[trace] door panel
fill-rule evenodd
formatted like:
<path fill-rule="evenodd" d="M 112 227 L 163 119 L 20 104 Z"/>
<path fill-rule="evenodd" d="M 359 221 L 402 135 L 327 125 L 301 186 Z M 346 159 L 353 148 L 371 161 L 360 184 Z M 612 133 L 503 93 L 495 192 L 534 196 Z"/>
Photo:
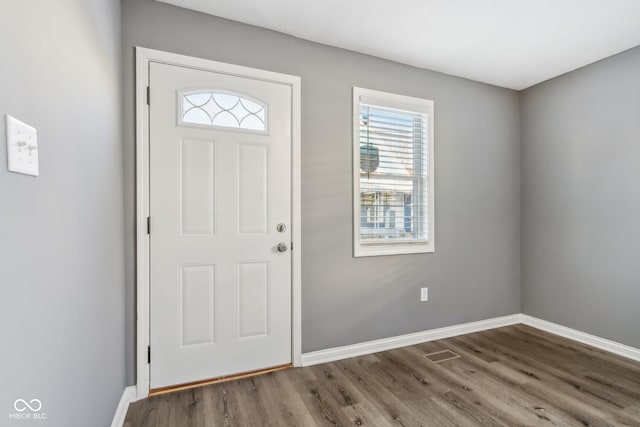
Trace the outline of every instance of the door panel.
<path fill-rule="evenodd" d="M 180 213 L 181 236 L 213 236 L 215 225 L 215 146 L 213 141 L 187 140 L 180 141 L 179 148 L 180 171 L 179 169 Z"/>
<path fill-rule="evenodd" d="M 215 265 L 182 265 L 180 268 L 181 272 L 180 281 L 180 309 L 181 335 L 180 344 L 182 348 L 195 345 L 215 343 Z"/>
<path fill-rule="evenodd" d="M 268 326 L 269 322 L 269 287 L 268 262 L 244 262 L 238 264 L 238 283 L 237 287 L 238 291 L 238 324 L 239 328 L 238 335 L 238 339 L 265 337 L 269 335 L 269 330 Z"/>
<path fill-rule="evenodd" d="M 268 212 L 268 147 L 256 145 L 239 144 L 237 157 L 238 161 L 237 168 L 238 198 L 237 214 L 238 230 L 239 234 L 267 234 Z"/>
<path fill-rule="evenodd" d="M 276 250 L 279 243 L 291 244 L 291 86 L 248 78 L 151 62 L 150 69 L 151 104 L 150 109 L 150 213 L 152 224 L 150 239 L 150 286 L 151 388 L 159 388 L 291 363 L 291 254 Z M 287 225 L 287 231 L 277 232 L 279 222 Z"/>

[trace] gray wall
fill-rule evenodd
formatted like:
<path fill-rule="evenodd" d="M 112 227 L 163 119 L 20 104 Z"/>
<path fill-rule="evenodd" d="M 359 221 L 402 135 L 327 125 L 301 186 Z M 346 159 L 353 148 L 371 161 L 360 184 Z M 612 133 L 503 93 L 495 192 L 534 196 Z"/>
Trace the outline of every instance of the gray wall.
<path fill-rule="evenodd" d="M 640 323 L 640 263 L 636 261 L 640 229 L 640 47 L 519 93 L 313 43 L 276 33 L 146 0 L 123 0 L 123 44 L 119 0 L 65 0 L 33 3 L 22 0 L 4 0 L 0 5 L 0 94 L 0 113 L 9 113 L 39 128 L 41 177 L 33 178 L 0 170 L 0 281 L 3 293 L 0 409 L 11 413 L 14 400 L 39 398 L 51 426 L 108 425 L 125 384 L 135 383 L 134 100 L 134 46 L 138 45 L 302 76 L 303 82 L 303 345 L 304 352 L 519 312 L 521 304 L 525 313 L 638 347 L 640 336 L 633 326 Z M 350 92 L 353 85 L 432 99 L 436 102 L 436 254 L 353 259 L 351 255 L 351 154 Z M 121 47 L 124 52 L 124 171 L 121 138 Z M 419 303 L 419 286 L 429 285 L 431 302 Z M 6 151 L 0 149 L 0 164 L 6 164 Z"/>
<path fill-rule="evenodd" d="M 522 199 L 523 222 L 522 227 L 522 297 L 524 313 L 636 347 L 640 347 L 640 249 L 640 46 L 529 89 L 521 95 L 523 188 Z"/>
<path fill-rule="evenodd" d="M 109 426 L 125 384 L 124 264 L 123 249 L 123 186 L 121 122 L 121 8 L 119 0 L 69 0 L 47 1 L 1 0 L 0 8 L 0 177 L 0 286 L 2 290 L 0 316 L 0 417 L 2 425 Z M 40 176 L 35 178 L 8 172 L 6 168 L 5 112 L 37 127 L 39 139 Z M 48 422 L 11 421 L 8 417 L 17 398 L 41 400 Z"/>
<path fill-rule="evenodd" d="M 520 312 L 520 161 L 518 96 L 516 92 L 370 57 L 297 39 L 292 37 L 147 0 L 124 0 L 123 9 L 124 92 L 126 224 L 128 318 L 127 331 L 135 331 L 134 233 L 135 208 L 134 95 L 134 49 L 135 45 L 302 76 L 302 152 L 303 348 L 305 352 Z M 351 254 L 351 89 L 353 85 L 435 100 L 436 152 L 436 254 L 392 256 L 354 259 Z M 128 337 L 128 382 L 134 382 L 134 335 Z M 430 302 L 419 303 L 419 288 L 425 284 L 430 287 Z"/>

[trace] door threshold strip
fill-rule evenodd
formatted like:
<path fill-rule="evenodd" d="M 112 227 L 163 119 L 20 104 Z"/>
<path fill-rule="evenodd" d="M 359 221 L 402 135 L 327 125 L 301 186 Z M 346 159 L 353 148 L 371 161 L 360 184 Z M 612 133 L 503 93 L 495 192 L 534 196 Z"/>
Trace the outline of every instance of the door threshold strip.
<path fill-rule="evenodd" d="M 151 389 L 149 393 L 149 397 L 155 396 L 167 393 L 215 384 L 239 379 L 275 372 L 291 368 L 294 366 L 290 363 L 289 364 L 281 365 L 264 369 L 246 372 L 199 381 L 154 389 Z"/>

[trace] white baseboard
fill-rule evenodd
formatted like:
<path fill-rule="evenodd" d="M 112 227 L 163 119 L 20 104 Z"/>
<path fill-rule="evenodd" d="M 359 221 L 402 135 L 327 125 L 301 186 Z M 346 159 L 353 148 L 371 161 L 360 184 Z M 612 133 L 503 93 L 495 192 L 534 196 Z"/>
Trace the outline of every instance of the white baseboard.
<path fill-rule="evenodd" d="M 301 362 L 302 366 L 308 366 L 384 351 L 406 346 L 482 331 L 511 325 L 521 323 L 521 314 L 512 315 L 457 325 L 376 340 L 306 353 L 301 354 Z"/>
<path fill-rule="evenodd" d="M 613 341 L 523 314 L 512 315 L 414 333 L 333 348 L 301 354 L 301 366 L 307 366 L 375 353 L 411 345 L 457 336 L 521 323 L 566 338 L 640 362 L 640 349 L 632 347 Z"/>
<path fill-rule="evenodd" d="M 129 404 L 137 400 L 137 393 L 136 386 L 127 386 L 124 390 L 118 405 L 112 422 L 111 427 L 122 427 L 124 423 L 126 416 L 128 410 Z"/>
<path fill-rule="evenodd" d="M 613 341 L 573 329 L 550 322 L 521 313 L 521 323 L 562 337 L 566 338 L 601 349 L 636 361 L 640 361 L 640 349 L 632 347 Z"/>

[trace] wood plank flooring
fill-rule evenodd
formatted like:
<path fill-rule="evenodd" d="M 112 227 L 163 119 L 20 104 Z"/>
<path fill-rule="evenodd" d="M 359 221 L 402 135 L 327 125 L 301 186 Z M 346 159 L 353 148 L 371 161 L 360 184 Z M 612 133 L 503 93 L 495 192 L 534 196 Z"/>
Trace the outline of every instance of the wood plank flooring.
<path fill-rule="evenodd" d="M 297 368 L 153 397 L 131 404 L 124 427 L 288 426 L 640 426 L 640 363 L 522 325 L 516 325 L 305 368 Z M 446 349 L 455 352 L 462 357 L 438 363 L 429 362 L 423 355 Z"/>

